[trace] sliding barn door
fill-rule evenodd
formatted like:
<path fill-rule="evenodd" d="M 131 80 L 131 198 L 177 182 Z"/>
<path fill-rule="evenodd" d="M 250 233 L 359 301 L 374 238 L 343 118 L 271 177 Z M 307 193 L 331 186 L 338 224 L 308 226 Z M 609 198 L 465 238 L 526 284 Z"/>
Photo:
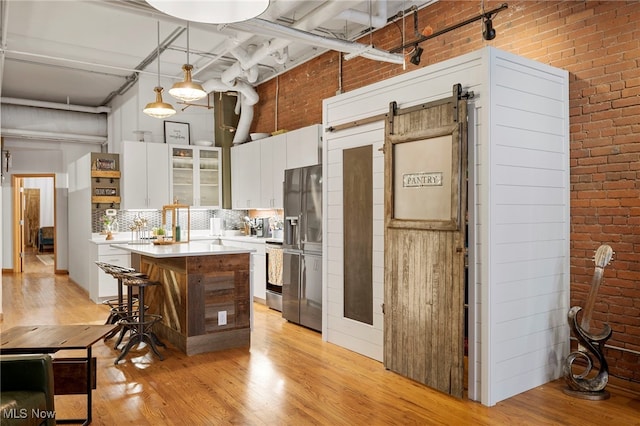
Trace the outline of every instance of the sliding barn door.
<path fill-rule="evenodd" d="M 391 104 L 387 120 L 384 150 L 385 156 L 385 266 L 384 299 L 384 365 L 388 369 L 456 397 L 463 397 L 464 326 L 466 175 L 467 162 L 466 153 L 466 95 L 461 92 L 460 85 L 455 85 L 452 97 L 402 110 Z"/>

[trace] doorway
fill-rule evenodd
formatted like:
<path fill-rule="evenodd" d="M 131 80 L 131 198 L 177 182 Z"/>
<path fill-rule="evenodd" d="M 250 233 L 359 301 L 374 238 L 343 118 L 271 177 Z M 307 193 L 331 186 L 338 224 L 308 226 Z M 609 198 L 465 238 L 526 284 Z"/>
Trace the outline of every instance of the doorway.
<path fill-rule="evenodd" d="M 13 273 L 30 272 L 53 273 L 57 270 L 56 251 L 57 244 L 56 231 L 56 191 L 55 174 L 14 174 L 13 179 Z"/>

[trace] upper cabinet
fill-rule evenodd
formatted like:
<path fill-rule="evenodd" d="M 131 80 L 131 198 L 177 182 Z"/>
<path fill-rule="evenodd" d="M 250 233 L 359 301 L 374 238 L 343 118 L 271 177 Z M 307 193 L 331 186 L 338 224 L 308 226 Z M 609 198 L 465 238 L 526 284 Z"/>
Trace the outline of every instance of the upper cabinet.
<path fill-rule="evenodd" d="M 170 145 L 171 156 L 170 161 L 170 200 L 195 207 L 221 208 L 221 149 L 213 147 L 209 148 L 178 145 Z"/>
<path fill-rule="evenodd" d="M 321 126 L 319 124 L 306 127 L 283 134 L 286 135 L 286 169 L 290 169 L 318 164 L 322 162 L 321 157 L 322 148 L 321 139 Z"/>
<path fill-rule="evenodd" d="M 122 178 L 123 182 L 122 189 L 123 198 L 122 209 L 159 209 L 170 202 L 169 190 L 168 149 L 166 144 L 123 141 L 122 146 L 122 161 L 123 165 Z"/>
<path fill-rule="evenodd" d="M 260 180 L 261 196 L 261 201 L 260 205 L 262 208 L 283 209 L 283 193 L 284 171 L 286 168 L 287 156 L 286 141 L 286 134 L 281 134 L 266 139 L 258 140 L 261 160 L 260 167 L 261 176 Z"/>
<path fill-rule="evenodd" d="M 252 142 L 231 147 L 232 202 L 232 208 L 239 209 L 260 208 L 261 198 L 260 194 L 261 188 L 260 144 L 256 142 Z"/>
<path fill-rule="evenodd" d="M 321 163 L 321 125 L 313 125 L 304 128 L 263 139 L 231 147 L 232 199 L 232 209 L 247 209 L 260 208 L 283 209 L 283 192 L 284 170 L 313 165 Z"/>

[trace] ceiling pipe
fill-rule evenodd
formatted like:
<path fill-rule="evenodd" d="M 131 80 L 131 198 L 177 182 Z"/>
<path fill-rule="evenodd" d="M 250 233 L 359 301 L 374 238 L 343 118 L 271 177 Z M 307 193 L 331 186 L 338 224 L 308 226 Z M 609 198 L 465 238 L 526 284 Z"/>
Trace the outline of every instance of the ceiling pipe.
<path fill-rule="evenodd" d="M 224 82 L 218 79 L 211 79 L 203 83 L 203 88 L 207 93 L 214 92 L 227 92 L 232 89 L 239 93 L 235 108 L 235 113 L 240 116 L 236 129 L 232 143 L 238 144 L 246 141 L 249 135 L 250 127 L 253 120 L 254 113 L 253 106 L 259 101 L 259 96 L 253 87 L 247 83 L 237 79 L 231 82 Z"/>
<path fill-rule="evenodd" d="M 293 41 L 289 39 L 282 39 L 265 43 L 260 47 L 250 52 L 239 47 L 245 37 L 230 38 L 228 52 L 239 60 L 221 74 L 219 82 L 227 86 L 226 90 L 216 90 L 221 91 L 237 90 L 240 95 L 236 104 L 235 111 L 240 117 L 233 140 L 234 145 L 248 140 L 250 128 L 254 114 L 254 106 L 259 100 L 257 93 L 253 87 L 238 78 L 248 78 L 250 82 L 256 74 L 253 70 L 257 70 L 257 64 L 268 55 L 277 54 Z M 314 29 L 345 9 L 345 5 L 335 1 L 322 7 L 302 18 L 295 24 L 295 28 Z M 209 91 L 208 87 L 218 87 L 218 79 L 213 79 L 203 84 L 204 90 Z M 245 23 L 225 25 L 220 26 L 221 29 L 243 27 Z M 245 33 L 259 33 L 261 31 L 245 30 Z M 278 25 L 273 24 L 283 28 L 289 28 Z M 315 38 L 320 39 L 317 35 Z"/>
<path fill-rule="evenodd" d="M 106 136 L 99 136 L 78 134 L 66 133 L 58 133 L 20 129 L 10 129 L 2 128 L 1 130 L 3 137 L 18 139 L 27 139 L 45 141 L 70 142 L 73 143 L 85 143 L 102 145 L 108 141 Z"/>
<path fill-rule="evenodd" d="M 99 114 L 102 113 L 110 113 L 112 108 L 103 106 L 97 107 L 92 107 L 69 104 L 40 101 L 15 98 L 2 97 L 0 100 L 0 104 L 15 105 L 27 106 L 61 110 L 80 112 Z"/>
<path fill-rule="evenodd" d="M 267 55 L 272 54 L 282 49 L 290 44 L 295 40 L 320 47 L 326 49 L 333 50 L 345 53 L 360 53 L 369 46 L 360 43 L 326 37 L 309 33 L 305 31 L 292 27 L 287 27 L 257 18 L 253 20 L 239 24 L 240 30 L 271 35 L 282 38 L 272 41 L 267 48 L 263 47 L 258 49 L 257 55 Z M 387 51 L 375 48 L 371 48 L 361 56 L 372 60 L 402 65 L 404 62 L 404 57 L 400 54 L 391 53 Z"/>
<path fill-rule="evenodd" d="M 354 9 L 348 9 L 340 13 L 336 18 L 338 19 L 342 19 L 364 25 L 370 26 L 377 29 L 384 27 L 387 23 L 387 0 L 378 0 L 376 3 L 376 13 L 374 16 L 372 13 L 359 11 Z"/>
<path fill-rule="evenodd" d="M 226 91 L 237 86 L 241 77 L 249 70 L 258 65 L 261 60 L 270 55 L 277 55 L 291 44 L 293 40 L 297 40 L 328 49 L 349 53 L 357 53 L 370 59 L 400 64 L 404 64 L 404 57 L 400 54 L 394 54 L 358 43 L 316 35 L 309 32 L 346 10 L 347 5 L 339 1 L 332 1 L 325 4 L 311 13 L 302 18 L 291 27 L 276 24 L 266 20 L 257 18 L 244 22 L 231 24 L 223 27 L 237 30 L 248 33 L 255 33 L 275 36 L 274 40 L 264 43 L 250 55 L 246 55 L 239 47 L 229 49 L 239 60 L 221 74 L 219 82 L 228 86 Z M 241 143 L 248 140 L 250 127 L 253 116 L 253 107 L 258 99 L 255 89 L 248 85 L 242 85 L 240 89 L 233 89 L 239 91 L 241 95 L 236 106 L 236 113 L 241 115 L 232 143 Z M 208 91 L 207 87 L 218 83 L 218 79 L 213 79 L 209 82 L 204 82 L 203 87 Z M 241 41 L 231 39 L 232 46 L 238 46 Z"/>
<path fill-rule="evenodd" d="M 2 92 L 2 77 L 4 74 L 5 50 L 6 50 L 8 30 L 8 9 L 7 2 L 3 0 L 0 3 L 0 17 L 2 24 L 2 30 L 0 36 L 0 97 Z"/>
<path fill-rule="evenodd" d="M 159 60 L 159 55 L 163 53 L 186 29 L 182 27 L 178 27 L 172 31 L 172 33 L 162 42 L 160 46 L 156 48 L 143 59 L 134 69 L 135 71 L 126 76 L 126 82 L 117 89 L 113 91 L 102 101 L 102 105 L 108 105 L 115 96 L 124 94 L 134 86 L 138 81 L 140 72 L 144 71 L 146 67 L 150 65 L 155 60 Z"/>

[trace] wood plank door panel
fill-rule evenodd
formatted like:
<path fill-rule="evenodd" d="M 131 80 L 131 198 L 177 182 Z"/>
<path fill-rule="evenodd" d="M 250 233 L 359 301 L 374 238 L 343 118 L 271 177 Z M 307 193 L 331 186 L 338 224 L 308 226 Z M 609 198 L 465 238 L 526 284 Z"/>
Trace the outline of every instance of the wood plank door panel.
<path fill-rule="evenodd" d="M 458 84 L 451 98 L 400 111 L 392 104 L 387 120 L 385 143 L 385 266 L 384 304 L 384 365 L 388 369 L 456 397 L 463 396 L 465 254 L 466 176 L 466 102 Z"/>
<path fill-rule="evenodd" d="M 36 188 L 24 188 L 24 197 L 25 201 L 24 216 L 24 234 L 23 239 L 25 246 L 28 246 L 36 248 L 38 247 L 38 231 L 40 227 L 40 189 Z"/>

